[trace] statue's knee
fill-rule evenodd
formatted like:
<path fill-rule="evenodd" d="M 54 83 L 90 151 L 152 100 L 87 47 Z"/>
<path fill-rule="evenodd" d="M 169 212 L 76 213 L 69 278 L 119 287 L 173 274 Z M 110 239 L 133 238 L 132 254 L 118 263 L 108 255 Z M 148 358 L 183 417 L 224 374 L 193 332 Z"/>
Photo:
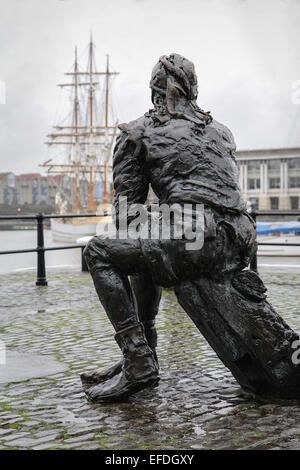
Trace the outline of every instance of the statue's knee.
<path fill-rule="evenodd" d="M 93 246 L 94 248 L 94 236 L 87 244 L 83 251 L 83 254 L 86 260 L 87 261 L 93 253 L 94 251 Z"/>
<path fill-rule="evenodd" d="M 101 268 L 103 264 L 107 267 L 109 256 L 106 249 L 104 241 L 98 239 L 98 237 L 93 237 L 88 243 L 85 248 L 83 252 L 85 259 L 90 271 L 97 268 Z"/>

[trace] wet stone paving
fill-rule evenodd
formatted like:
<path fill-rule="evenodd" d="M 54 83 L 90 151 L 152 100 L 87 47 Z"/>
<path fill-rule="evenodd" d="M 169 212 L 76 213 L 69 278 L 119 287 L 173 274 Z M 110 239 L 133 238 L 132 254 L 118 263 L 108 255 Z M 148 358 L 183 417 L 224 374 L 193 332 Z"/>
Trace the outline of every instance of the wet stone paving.
<path fill-rule="evenodd" d="M 0 449 L 125 449 L 130 450 L 149 449 L 153 450 L 218 449 L 300 449 L 300 403 L 255 400 L 243 393 L 236 381 L 223 365 L 178 304 L 172 290 L 164 292 L 157 321 L 158 337 L 158 354 L 161 370 L 161 379 L 157 387 L 135 394 L 125 403 L 98 405 L 87 403 L 78 374 L 85 369 L 110 365 L 120 358 L 120 352 L 113 338 L 113 330 L 97 299 L 89 273 L 68 270 L 64 271 L 48 271 L 48 287 L 35 288 L 35 272 L 26 272 L 0 276 L 0 339 L 5 342 L 7 350 L 21 355 L 50 356 L 64 366 L 60 372 L 51 375 L 40 372 L 40 377 L 0 384 Z M 300 274 L 262 274 L 268 288 L 269 299 L 294 329 L 300 331 Z"/>

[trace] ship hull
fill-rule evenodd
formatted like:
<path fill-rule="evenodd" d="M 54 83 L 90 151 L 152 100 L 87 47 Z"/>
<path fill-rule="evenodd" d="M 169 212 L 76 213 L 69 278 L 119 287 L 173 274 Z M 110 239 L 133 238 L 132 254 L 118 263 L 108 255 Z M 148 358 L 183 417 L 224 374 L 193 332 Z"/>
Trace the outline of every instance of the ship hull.
<path fill-rule="evenodd" d="M 298 243 L 300 244 L 300 236 L 290 236 L 282 235 L 278 237 L 266 236 L 258 236 L 257 242 L 270 243 L 276 244 L 274 245 L 263 245 L 258 246 L 258 256 L 277 256 L 290 257 L 288 256 L 295 257 L 300 257 L 300 246 L 289 246 L 289 244 L 293 244 Z M 277 244 L 285 244 L 281 245 L 275 246 Z"/>
<path fill-rule="evenodd" d="M 51 228 L 52 238 L 53 242 L 59 242 L 76 243 L 77 239 L 81 237 L 88 236 L 92 236 L 96 234 L 97 226 L 98 222 L 96 221 L 94 222 L 77 224 L 71 223 L 65 223 L 59 219 L 51 219 Z"/>

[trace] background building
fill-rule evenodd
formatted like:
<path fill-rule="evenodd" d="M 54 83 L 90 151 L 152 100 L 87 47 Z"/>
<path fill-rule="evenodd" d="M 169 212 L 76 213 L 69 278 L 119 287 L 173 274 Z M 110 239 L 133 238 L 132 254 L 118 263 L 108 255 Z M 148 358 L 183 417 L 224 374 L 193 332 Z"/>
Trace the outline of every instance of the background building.
<path fill-rule="evenodd" d="M 8 205 L 12 205 L 17 204 L 17 200 L 18 198 L 17 193 L 16 182 L 16 178 L 14 174 L 10 172 L 5 172 L 7 173 L 0 173 L 0 204 Z"/>
<path fill-rule="evenodd" d="M 283 148 L 281 149 L 268 149 L 241 151 L 237 151 L 237 160 L 239 168 L 240 182 L 241 189 L 244 197 L 254 205 L 256 209 L 263 211 L 272 210 L 278 210 L 282 211 L 291 210 L 299 210 L 300 206 L 299 202 L 300 192 L 300 148 Z"/>
<path fill-rule="evenodd" d="M 60 193 L 63 199 L 71 206 L 71 202 L 74 196 L 72 192 L 73 185 L 71 179 L 68 175 L 51 175 L 43 176 L 38 173 L 31 173 L 16 175 L 10 171 L 5 173 L 0 173 L 0 205 L 7 206 L 44 206 L 55 207 L 57 194 Z M 87 204 L 89 195 L 89 185 L 85 178 L 80 181 L 80 191 L 83 202 Z"/>
<path fill-rule="evenodd" d="M 241 190 L 246 200 L 253 204 L 255 208 L 261 211 L 273 210 L 288 211 L 300 209 L 300 148 L 284 148 L 280 149 L 266 149 L 237 151 L 236 156 L 238 165 Z M 59 191 L 67 202 L 72 200 L 72 182 L 70 177 L 66 175 L 53 175 L 43 176 L 38 173 L 16 175 L 12 172 L 0 173 L 0 205 L 41 206 L 50 206 L 55 207 L 56 196 Z M 87 205 L 89 194 L 88 180 L 83 179 L 80 182 L 80 189 L 83 200 Z M 98 198 L 103 189 L 95 185 L 93 197 Z"/>

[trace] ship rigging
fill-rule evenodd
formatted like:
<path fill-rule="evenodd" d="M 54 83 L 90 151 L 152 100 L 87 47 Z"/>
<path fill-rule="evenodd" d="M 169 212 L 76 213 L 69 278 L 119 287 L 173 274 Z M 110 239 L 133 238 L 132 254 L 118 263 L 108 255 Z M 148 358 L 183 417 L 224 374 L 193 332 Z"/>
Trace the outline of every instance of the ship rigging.
<path fill-rule="evenodd" d="M 77 53 L 77 47 L 75 47 L 75 58 L 72 71 L 65 73 L 70 78 L 70 82 L 59 84 L 62 89 L 71 88 L 72 103 L 71 120 L 67 124 L 55 125 L 53 132 L 47 135 L 48 139 L 46 143 L 49 147 L 62 146 L 66 149 L 64 161 L 60 163 L 50 163 L 52 159 L 39 166 L 47 169 L 47 174 L 58 175 L 64 175 L 70 178 L 72 188 L 69 200 L 69 208 L 75 213 L 86 212 L 95 212 L 97 204 L 95 202 L 95 184 L 101 184 L 102 192 L 101 204 L 107 208 L 111 194 L 110 182 L 111 178 L 111 156 L 114 140 L 117 134 L 117 120 L 113 121 L 113 114 L 110 110 L 110 93 L 111 79 L 119 73 L 110 69 L 109 56 L 106 56 L 106 70 L 102 72 L 97 72 L 94 52 L 95 47 L 91 36 L 88 48 L 88 62 L 85 72 L 79 69 Z M 81 184 L 83 180 L 88 182 L 89 193 L 87 204 L 81 197 Z M 99 113 L 96 91 L 104 93 L 104 104 Z M 67 197 L 62 193 L 62 199 Z"/>

